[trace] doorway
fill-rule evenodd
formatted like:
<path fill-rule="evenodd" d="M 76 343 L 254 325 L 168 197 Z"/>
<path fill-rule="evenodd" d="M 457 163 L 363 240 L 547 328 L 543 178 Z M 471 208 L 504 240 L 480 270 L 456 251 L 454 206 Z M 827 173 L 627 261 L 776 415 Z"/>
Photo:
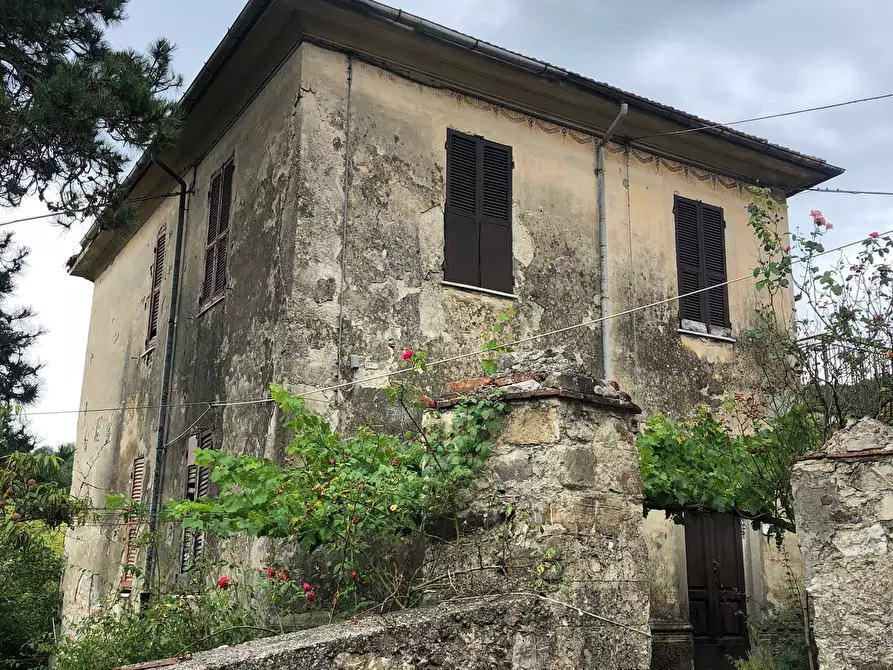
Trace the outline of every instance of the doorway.
<path fill-rule="evenodd" d="M 735 517 L 719 514 L 685 515 L 685 538 L 690 621 L 694 638 L 694 670 L 734 670 L 730 658 L 744 658 L 749 648 L 749 640 L 745 617 L 746 607 L 746 595 L 741 522 Z"/>

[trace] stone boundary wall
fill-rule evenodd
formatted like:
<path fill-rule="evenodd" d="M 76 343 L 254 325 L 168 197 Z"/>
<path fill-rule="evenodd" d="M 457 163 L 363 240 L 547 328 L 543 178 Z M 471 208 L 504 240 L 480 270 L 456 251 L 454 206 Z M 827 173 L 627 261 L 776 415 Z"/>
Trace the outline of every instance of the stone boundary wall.
<path fill-rule="evenodd" d="M 809 455 L 794 465 L 792 476 L 798 542 L 805 561 L 805 583 L 813 608 L 813 631 L 821 670 L 888 670 L 893 668 L 893 428 L 870 419 L 864 419 L 832 436 L 822 452 Z"/>
<path fill-rule="evenodd" d="M 476 485 L 460 502 L 460 535 L 430 544 L 425 557 L 425 607 L 326 626 L 202 654 L 177 666 L 179 670 L 392 670 L 416 668 L 543 670 L 647 670 L 650 662 L 649 593 L 642 509 L 642 488 L 634 437 L 639 408 L 617 388 L 586 375 L 571 355 L 549 351 L 513 361 L 500 377 L 469 380 L 451 385 L 456 393 L 438 402 L 446 422 L 460 395 L 501 393 L 512 411 L 502 418 L 503 428 Z"/>

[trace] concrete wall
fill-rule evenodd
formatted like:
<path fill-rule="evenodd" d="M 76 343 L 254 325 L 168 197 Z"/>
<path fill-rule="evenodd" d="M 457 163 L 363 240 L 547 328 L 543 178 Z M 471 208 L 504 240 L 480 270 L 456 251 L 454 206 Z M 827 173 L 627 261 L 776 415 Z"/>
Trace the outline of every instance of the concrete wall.
<path fill-rule="evenodd" d="M 342 427 L 394 420 L 380 395 L 381 380 L 362 381 L 396 364 L 400 345 L 428 348 L 432 359 L 479 347 L 481 335 L 508 306 L 518 313 L 509 335 L 523 337 L 599 316 L 595 155 L 593 137 L 444 89 L 412 82 L 369 64 L 304 43 L 230 127 L 208 149 L 188 179 L 196 191 L 189 201 L 172 403 L 263 398 L 270 380 L 286 383 L 296 392 L 340 381 L 360 380 L 357 386 L 312 397 L 313 405 Z M 745 274 L 754 261 L 754 244 L 746 225 L 747 194 L 737 182 L 610 145 L 607 173 L 611 311 L 618 311 L 677 293 L 672 206 L 674 192 L 722 207 L 725 211 L 729 277 Z M 729 288 L 734 344 L 678 335 L 675 305 L 659 307 L 613 322 L 613 376 L 646 408 L 683 416 L 698 402 L 713 400 L 723 391 L 755 388 L 754 361 L 743 337 L 756 297 L 749 281 Z M 448 126 L 513 147 L 513 245 L 516 300 L 442 286 L 445 143 Z M 152 245 L 159 226 L 174 225 L 176 202 L 164 201 L 97 281 L 83 390 L 85 406 L 151 404 L 157 399 L 160 351 L 141 359 Z M 279 452 L 275 414 L 269 404 L 210 409 L 200 404 L 172 409 L 165 478 L 164 497 L 182 497 L 187 435 L 212 427 L 219 447 L 274 456 Z M 125 490 L 133 456 L 144 453 L 152 465 L 155 413 L 142 411 L 86 416 L 79 427 L 76 472 L 83 469 L 99 500 L 106 489 Z M 236 163 L 226 299 L 201 314 L 197 302 L 201 282 L 209 176 L 231 155 Z M 70 535 L 66 548 L 74 567 L 66 576 L 67 609 L 72 612 L 96 595 L 73 597 L 80 569 L 101 573 L 98 584 L 116 584 L 121 543 L 92 526 Z M 523 346 L 533 349 L 559 345 L 575 352 L 586 369 L 600 371 L 601 331 L 594 325 Z M 649 519 L 654 538 L 664 536 L 665 550 L 654 553 L 653 575 L 680 558 L 678 532 Z M 473 359 L 432 370 L 432 386 L 477 372 L 477 363 Z M 173 567 L 179 531 L 172 525 L 162 528 L 162 563 Z M 268 547 L 233 544 L 228 555 L 262 562 Z M 362 354 L 373 369 L 353 373 L 344 365 L 348 354 Z M 683 614 L 685 590 L 677 591 L 676 611 Z M 666 583 L 653 589 L 673 601 Z M 348 195 L 344 236 L 345 181 Z"/>

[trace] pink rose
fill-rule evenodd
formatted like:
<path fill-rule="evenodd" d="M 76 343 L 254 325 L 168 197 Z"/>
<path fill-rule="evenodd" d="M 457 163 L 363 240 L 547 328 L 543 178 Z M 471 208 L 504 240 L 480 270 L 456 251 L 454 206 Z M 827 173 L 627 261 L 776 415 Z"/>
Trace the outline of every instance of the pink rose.
<path fill-rule="evenodd" d="M 401 357 L 404 361 L 408 360 L 412 357 L 414 353 L 412 349 L 407 349 L 402 353 Z"/>
<path fill-rule="evenodd" d="M 825 229 L 827 230 L 831 230 L 834 228 L 833 224 L 829 223 L 825 223 Z"/>
<path fill-rule="evenodd" d="M 880 234 L 877 232 L 871 232 L 869 235 L 870 238 L 876 239 L 880 237 Z"/>
<path fill-rule="evenodd" d="M 395 457 L 393 460 L 392 458 L 391 464 L 393 467 L 397 467 L 398 465 L 398 461 Z"/>
<path fill-rule="evenodd" d="M 784 249 L 785 252 L 788 253 L 791 251 L 791 246 L 789 245 L 787 245 Z"/>
<path fill-rule="evenodd" d="M 306 592 L 311 592 L 312 590 L 312 588 L 310 584 L 306 582 L 304 582 L 302 586 L 303 586 L 303 590 Z"/>

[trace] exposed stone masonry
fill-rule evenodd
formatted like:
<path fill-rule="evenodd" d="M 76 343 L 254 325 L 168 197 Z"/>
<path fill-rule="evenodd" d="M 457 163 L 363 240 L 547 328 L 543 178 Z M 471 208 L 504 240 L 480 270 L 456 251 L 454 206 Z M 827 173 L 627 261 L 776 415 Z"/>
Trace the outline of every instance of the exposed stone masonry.
<path fill-rule="evenodd" d="M 795 464 L 792 477 L 798 531 L 797 539 L 804 558 L 806 587 L 814 610 L 813 630 L 821 670 L 888 670 L 893 667 L 893 481 L 893 429 L 870 419 L 864 419 L 833 436 L 822 452 L 810 455 Z"/>
<path fill-rule="evenodd" d="M 511 409 L 476 487 L 461 502 L 459 541 L 432 544 L 427 552 L 424 578 L 429 585 L 426 606 L 405 612 L 319 628 L 201 655 L 181 666 L 184 670 L 362 669 L 457 668 L 510 668 L 514 670 L 646 670 L 650 659 L 647 559 L 642 527 L 642 491 L 633 436 L 638 407 L 616 388 L 585 375 L 573 357 L 557 351 L 517 361 L 497 376 L 454 384 L 451 388 L 473 394 L 500 390 Z M 441 399 L 446 421 L 457 397 Z"/>

